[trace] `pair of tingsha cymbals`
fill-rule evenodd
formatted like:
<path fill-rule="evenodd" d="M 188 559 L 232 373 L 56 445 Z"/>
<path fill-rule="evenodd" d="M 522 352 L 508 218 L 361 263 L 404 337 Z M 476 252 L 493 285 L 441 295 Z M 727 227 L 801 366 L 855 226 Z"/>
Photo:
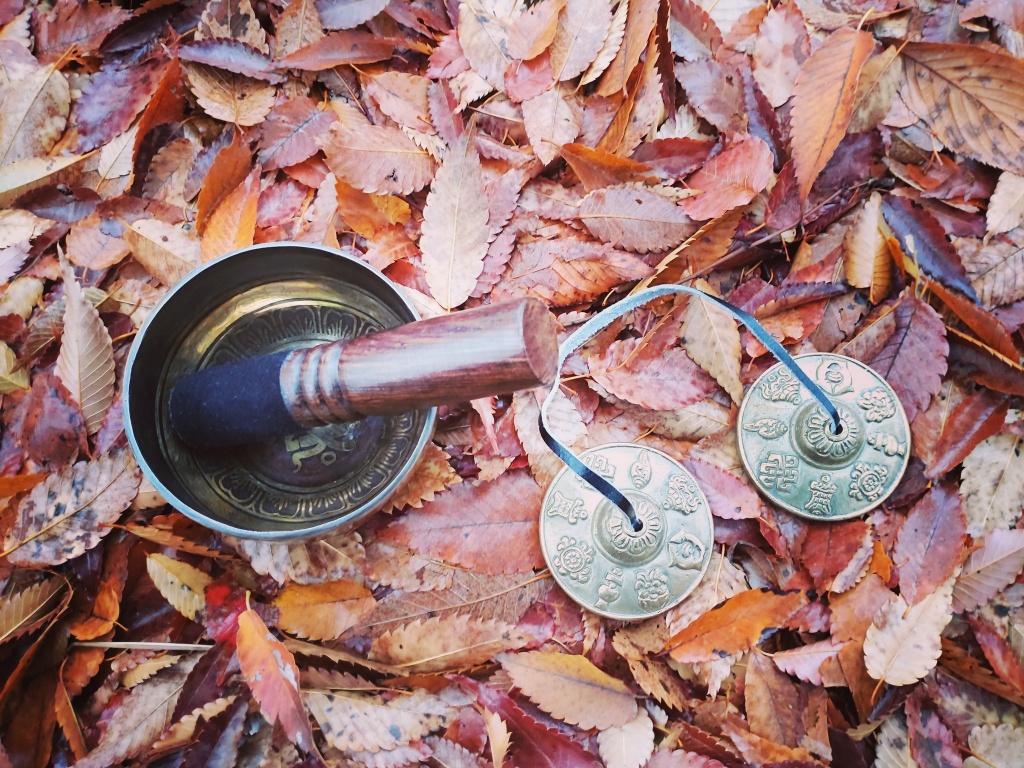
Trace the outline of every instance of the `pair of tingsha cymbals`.
<path fill-rule="evenodd" d="M 691 474 L 670 456 L 646 446 L 628 443 L 603 445 L 584 452 L 580 457 L 587 467 L 609 482 L 629 500 L 640 523 L 638 531 L 621 509 L 566 467 L 551 483 L 542 505 L 540 523 L 542 549 L 553 577 L 570 597 L 589 611 L 614 619 L 635 620 L 653 617 L 680 603 L 695 589 L 708 567 L 714 540 L 713 519 L 706 497 Z M 910 438 L 909 423 L 897 396 L 884 379 L 867 366 L 844 356 L 822 353 L 789 358 L 825 393 L 838 412 L 841 426 L 837 430 L 832 417 L 784 362 L 778 363 L 753 382 L 740 405 L 737 425 L 740 456 L 756 487 L 769 501 L 799 516 L 816 521 L 842 520 L 862 515 L 878 506 L 894 491 L 908 465 Z"/>

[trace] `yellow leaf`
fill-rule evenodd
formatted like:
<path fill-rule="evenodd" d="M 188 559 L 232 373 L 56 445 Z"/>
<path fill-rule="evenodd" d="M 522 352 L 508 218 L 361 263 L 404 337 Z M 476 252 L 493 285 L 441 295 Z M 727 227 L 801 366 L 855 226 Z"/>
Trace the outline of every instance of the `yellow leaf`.
<path fill-rule="evenodd" d="M 376 604 L 371 592 L 359 584 L 349 581 L 336 581 L 318 585 L 307 586 L 294 584 L 287 585 L 274 602 L 280 613 L 279 627 L 290 634 L 315 640 L 334 639 L 357 624 L 373 610 Z"/>
<path fill-rule="evenodd" d="M 497 621 L 482 620 L 459 614 L 455 614 L 406 624 L 377 637 L 371 646 L 370 657 L 389 664 L 416 672 L 430 672 L 471 667 L 485 662 L 500 652 L 522 647 L 530 638 L 512 625 Z"/>
<path fill-rule="evenodd" d="M 188 745 L 195 733 L 200 716 L 207 721 L 226 710 L 237 699 L 237 694 L 219 697 L 185 715 L 177 722 L 170 726 L 152 746 L 153 751 L 159 751 L 180 749 Z"/>
<path fill-rule="evenodd" d="M 605 673 L 583 656 L 540 651 L 534 651 L 516 654 L 502 654 L 496 658 L 511 676 L 517 687 L 541 709 L 559 719 L 585 729 L 595 728 L 602 729 L 625 725 L 637 716 L 637 707 L 633 692 L 621 681 Z"/>
<path fill-rule="evenodd" d="M 1024 219 L 1024 177 L 1008 172 L 1003 172 L 1000 176 L 995 189 L 989 201 L 986 220 L 987 224 L 986 233 L 989 236 L 1010 231 L 1019 226 Z"/>
<path fill-rule="evenodd" d="M 480 160 L 468 134 L 464 134 L 450 149 L 435 176 L 423 210 L 420 245 L 426 281 L 435 299 L 447 310 L 463 303 L 476 286 L 487 250 L 489 232 L 487 198 L 484 187 Z"/>
<path fill-rule="evenodd" d="M 260 195 L 260 182 L 261 166 L 257 163 L 246 179 L 239 184 L 218 206 L 211 216 L 203 237 L 200 250 L 202 261 L 206 262 L 232 251 L 253 244 L 256 226 L 258 200 Z"/>
<path fill-rule="evenodd" d="M 861 70 L 871 53 L 875 41 L 870 33 L 844 28 L 836 31 L 803 63 L 794 88 L 792 118 L 793 156 L 801 201 L 806 200 L 815 179 L 831 158 L 845 134 L 853 112 L 856 90 Z"/>
<path fill-rule="evenodd" d="M 112 341 L 96 309 L 85 297 L 70 268 L 65 266 L 63 271 L 66 304 L 63 317 L 64 327 L 55 373 L 67 389 L 78 406 L 88 433 L 93 434 L 98 431 L 113 399 L 115 374 Z"/>
<path fill-rule="evenodd" d="M 22 590 L 6 594 L 0 604 L 0 644 L 13 640 L 40 625 L 58 605 L 67 583 L 63 578 L 56 577 L 32 585 Z"/>
<path fill-rule="evenodd" d="M 846 277 L 851 286 L 869 289 L 869 300 L 873 303 L 878 303 L 888 295 L 891 286 L 894 263 L 887 243 L 891 233 L 881 213 L 881 195 L 874 191 L 861 209 L 846 236 Z"/>
<path fill-rule="evenodd" d="M 20 389 L 29 389 L 29 378 L 27 369 L 14 370 L 17 364 L 16 354 L 4 343 L 0 341 L 0 395 L 12 393 Z"/>
<path fill-rule="evenodd" d="M 177 610 L 188 619 L 195 621 L 205 608 L 205 589 L 213 580 L 209 575 L 190 565 L 160 554 L 151 554 L 147 560 L 147 570 L 153 582 L 164 598 Z"/>
<path fill-rule="evenodd" d="M 640 710 L 635 719 L 622 726 L 605 729 L 597 736 L 599 751 L 606 768 L 639 768 L 645 764 L 653 753 L 655 742 L 653 724 L 646 710 Z"/>
<path fill-rule="evenodd" d="M 202 64 L 181 61 L 181 67 L 186 77 L 186 81 L 199 103 L 209 116 L 225 122 L 243 126 L 252 126 L 261 123 L 273 107 L 277 92 L 273 86 L 259 80 Z"/>
<path fill-rule="evenodd" d="M 864 643 L 864 656 L 866 671 L 874 678 L 898 686 L 916 683 L 934 668 L 941 653 L 941 633 L 952 618 L 952 593 L 955 577 L 951 577 L 937 588 L 934 592 L 911 607 L 903 596 L 896 596 L 879 610 L 867 632 Z"/>
<path fill-rule="evenodd" d="M 743 388 L 740 378 L 740 367 L 741 347 L 739 330 L 735 320 L 727 313 L 712 302 L 691 296 L 682 328 L 684 345 L 689 356 L 721 385 L 737 404 L 743 399 Z M 708 293 L 715 293 L 705 280 L 698 280 L 694 286 Z"/>
<path fill-rule="evenodd" d="M 494 768 L 502 768 L 511 742 L 511 735 L 505 722 L 497 713 L 484 709 L 482 714 L 487 732 L 491 757 Z"/>
<path fill-rule="evenodd" d="M 0 170 L 0 207 L 8 206 L 20 197 L 28 192 L 43 186 L 60 183 L 70 184 L 78 179 L 82 172 L 82 165 L 86 155 L 71 155 L 58 157 L 31 157 L 5 165 Z"/>

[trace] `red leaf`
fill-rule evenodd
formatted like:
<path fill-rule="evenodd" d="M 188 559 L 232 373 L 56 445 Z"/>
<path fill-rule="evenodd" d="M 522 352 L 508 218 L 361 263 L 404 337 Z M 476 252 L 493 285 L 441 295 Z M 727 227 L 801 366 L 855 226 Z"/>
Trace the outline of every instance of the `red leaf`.
<path fill-rule="evenodd" d="M 962 760 L 959 751 L 953 742 L 953 734 L 924 699 L 923 691 L 918 691 L 917 695 L 912 696 L 907 702 L 907 723 L 910 740 L 911 755 L 921 768 L 961 768 Z"/>
<path fill-rule="evenodd" d="M 706 162 L 704 166 L 687 180 L 687 186 L 701 194 L 682 200 L 680 206 L 688 216 L 696 220 L 707 220 L 716 218 L 737 207 L 747 204 L 766 187 L 772 176 L 774 156 L 767 144 L 760 139 L 747 135 L 740 135 L 730 146 Z"/>
<path fill-rule="evenodd" d="M 310 97 L 299 96 L 275 105 L 262 125 L 258 158 L 266 170 L 272 170 L 297 164 L 313 156 L 319 149 L 317 138 L 325 137 L 336 118 L 330 110 L 321 111 Z"/>
<path fill-rule="evenodd" d="M 849 521 L 810 525 L 807 535 L 800 545 L 800 558 L 819 590 L 829 591 L 832 585 L 832 580 L 847 567 L 854 556 L 865 545 L 865 538 L 871 527 L 863 520 L 851 520 Z"/>
<path fill-rule="evenodd" d="M 320 71 L 343 65 L 365 64 L 386 60 L 391 56 L 395 46 L 392 40 L 381 38 L 368 32 L 354 31 L 333 32 L 311 44 L 292 53 L 279 60 L 279 67 L 313 71 Z"/>
<path fill-rule="evenodd" d="M 910 605 L 914 605 L 932 592 L 949 577 L 961 562 L 966 535 L 967 522 L 962 508 L 958 491 L 954 485 L 948 483 L 934 486 L 910 512 L 900 531 L 893 557 L 899 568 L 900 592 Z"/>

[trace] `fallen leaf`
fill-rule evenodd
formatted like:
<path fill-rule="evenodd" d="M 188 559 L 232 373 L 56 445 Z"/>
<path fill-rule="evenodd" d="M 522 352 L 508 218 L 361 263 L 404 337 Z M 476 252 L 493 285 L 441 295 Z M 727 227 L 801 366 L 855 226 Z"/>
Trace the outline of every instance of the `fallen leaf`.
<path fill-rule="evenodd" d="M 584 72 L 595 59 L 602 47 L 611 25 L 612 14 L 609 0 L 567 0 L 565 7 L 559 17 L 554 39 L 550 47 L 551 67 L 555 79 L 559 81 L 571 80 Z"/>
<path fill-rule="evenodd" d="M 725 389 L 737 404 L 743 399 L 743 388 L 740 378 L 740 360 L 741 354 L 740 335 L 735 319 L 723 309 L 712 302 L 698 297 L 691 297 L 687 306 L 686 315 L 681 331 L 684 345 L 690 357 L 707 372 Z M 714 296 L 714 289 L 705 281 L 699 280 L 693 286 Z"/>
<path fill-rule="evenodd" d="M 433 163 L 428 153 L 422 150 L 397 128 L 378 126 L 364 126 L 353 128 L 336 122 L 322 144 L 331 171 L 339 178 L 366 192 L 373 193 L 406 194 L 421 189 L 429 183 L 434 173 Z"/>
<path fill-rule="evenodd" d="M 98 431 L 113 400 L 115 375 L 113 350 L 111 338 L 96 309 L 85 297 L 70 268 L 64 268 L 65 305 L 61 343 L 55 373 L 67 389 L 79 409 L 88 434 L 93 434 Z"/>
<path fill-rule="evenodd" d="M 932 487 L 924 497 L 914 506 L 900 530 L 893 556 L 899 567 L 900 595 L 912 606 L 931 593 L 951 576 L 961 561 L 966 535 L 966 522 L 957 489 L 949 484 L 940 484 Z"/>
<path fill-rule="evenodd" d="M 66 77 L 54 68 L 40 66 L 34 71 L 19 78 L 15 88 L 13 83 L 0 89 L 0 103 L 5 118 L 0 122 L 0 166 L 48 154 L 63 132 L 67 124 L 70 107 L 70 89 Z"/>
<path fill-rule="evenodd" d="M 508 51 L 508 42 L 511 20 L 506 14 L 498 15 L 493 4 L 480 2 L 479 0 L 460 0 L 458 19 L 458 43 L 475 72 L 493 88 L 503 92 L 505 72 L 512 62 L 512 58 Z"/>
<path fill-rule="evenodd" d="M 806 200 L 817 177 L 831 158 L 845 134 L 853 112 L 855 95 L 860 72 L 871 53 L 874 42 L 870 34 L 861 30 L 841 29 L 832 33 L 802 65 L 794 86 L 792 119 L 793 151 L 801 203 Z"/>
<path fill-rule="evenodd" d="M 1024 531 L 995 529 L 988 532 L 981 541 L 981 545 L 967 556 L 960 574 L 954 585 L 952 600 L 954 609 L 957 613 L 972 611 L 988 602 L 1000 592 L 1015 581 L 1024 568 Z"/>
<path fill-rule="evenodd" d="M 534 152 L 543 164 L 548 164 L 558 156 L 562 146 L 573 142 L 580 133 L 583 120 L 583 106 L 577 95 L 563 85 L 558 85 L 522 102 L 522 107 L 525 128 Z"/>
<path fill-rule="evenodd" d="M 379 62 L 388 59 L 393 53 L 396 43 L 394 39 L 381 37 L 365 31 L 338 31 L 327 34 L 281 58 L 278 62 L 279 66 L 301 70 L 317 72 L 344 65 L 355 65 Z"/>
<path fill-rule="evenodd" d="M 646 764 L 653 752 L 655 743 L 653 723 L 646 711 L 640 710 L 635 719 L 622 726 L 604 729 L 597 736 L 598 750 L 605 765 L 609 768 L 639 768 Z"/>
<path fill-rule="evenodd" d="M 435 299 L 447 310 L 460 305 L 471 295 L 482 269 L 488 242 L 488 210 L 479 158 L 468 134 L 464 134 L 449 150 L 435 176 L 423 210 L 420 244 L 426 281 Z"/>
<path fill-rule="evenodd" d="M 970 45 L 914 42 L 900 48 L 904 64 L 905 87 L 901 92 L 908 107 L 921 118 L 946 146 L 1006 171 L 1024 174 L 1024 130 L 1018 124 L 1017 114 L 1024 99 L 1024 66 L 1015 57 Z"/>
<path fill-rule="evenodd" d="M 131 249 L 134 258 L 152 275 L 165 285 L 170 286 L 175 284 L 191 271 L 201 265 L 201 245 L 199 240 L 190 232 L 179 226 L 166 223 L 158 219 L 138 219 L 125 228 L 123 235 L 125 241 Z"/>
<path fill-rule="evenodd" d="M 810 44 L 807 34 L 804 20 L 799 11 L 793 4 L 786 4 L 770 10 L 758 27 L 758 35 L 753 47 L 753 76 L 771 105 L 777 109 L 792 97 L 801 64 L 807 59 L 810 52 Z"/>
<path fill-rule="evenodd" d="M 223 200 L 212 214 L 204 237 L 200 243 L 200 258 L 205 262 L 243 247 L 253 244 L 256 224 L 261 166 L 257 163 L 247 177 L 231 192 Z"/>
<path fill-rule="evenodd" d="M 147 572 L 160 593 L 178 612 L 194 622 L 205 610 L 205 589 L 214 580 L 208 574 L 192 566 L 161 554 L 150 554 L 147 559 Z"/>
<path fill-rule="evenodd" d="M 847 281 L 854 287 L 868 289 L 869 300 L 876 303 L 889 293 L 893 276 L 893 260 L 889 250 L 887 235 L 888 228 L 881 214 L 882 196 L 874 191 L 860 210 L 854 223 L 849 230 L 845 241 L 846 251 L 845 264 Z"/>
<path fill-rule="evenodd" d="M 27 567 L 38 567 L 63 563 L 94 547 L 113 530 L 107 525 L 114 522 L 133 500 L 139 487 L 140 473 L 129 451 L 120 450 L 88 462 L 84 461 L 65 467 L 34 487 L 19 505 L 17 519 L 4 541 L 4 552 L 11 563 Z"/>
<path fill-rule="evenodd" d="M 600 730 L 625 725 L 636 718 L 638 711 L 632 692 L 619 680 L 600 670 L 583 656 L 541 651 L 532 651 L 515 654 L 501 654 L 497 658 L 519 689 L 536 705 L 556 718 L 585 729 L 596 728 Z"/>
<path fill-rule="evenodd" d="M 412 673 L 436 672 L 473 667 L 483 663 L 503 652 L 520 648 L 529 641 L 530 637 L 512 625 L 499 621 L 483 620 L 456 614 L 438 618 L 433 618 L 402 625 L 375 638 L 370 650 L 371 658 L 399 668 L 407 669 Z"/>
<path fill-rule="evenodd" d="M 246 559 L 257 573 L 269 576 L 282 585 L 291 580 L 301 584 L 315 584 L 349 578 L 361 573 L 366 554 L 359 533 L 328 536 L 312 541 L 277 542 L 232 538 L 227 539 L 228 543 Z"/>
<path fill-rule="evenodd" d="M 236 639 L 239 666 L 254 697 L 260 706 L 260 711 L 271 725 L 278 722 L 290 741 L 307 753 L 315 752 L 310 725 L 299 696 L 298 671 L 292 655 L 284 645 L 273 636 L 257 613 L 249 608 L 238 617 L 238 628 Z"/>
<path fill-rule="evenodd" d="M 621 43 L 614 52 L 614 57 L 606 68 L 597 89 L 598 95 L 609 96 L 625 89 L 630 75 L 640 60 L 648 45 L 648 41 L 658 19 L 659 4 L 653 0 L 632 0 L 626 3 L 620 3 L 613 17 L 612 25 L 604 44 L 607 48 L 617 18 L 625 7 L 626 13 Z M 585 84 L 590 73 L 590 68 L 582 79 Z M 602 48 L 595 60 L 599 59 L 606 48 Z"/>
<path fill-rule="evenodd" d="M 972 754 L 963 761 L 963 768 L 988 768 L 993 765 L 1002 768 L 1010 768 L 1017 762 L 1024 747 L 1024 729 L 1009 724 L 991 725 L 978 725 L 970 731 L 969 744 Z"/>
<path fill-rule="evenodd" d="M 367 617 L 373 610 L 376 604 L 371 592 L 360 584 L 349 581 L 332 581 L 317 585 L 288 584 L 273 602 L 280 612 L 279 626 L 283 630 L 299 637 L 317 640 L 333 639 L 340 636 Z"/>
<path fill-rule="evenodd" d="M 410 696 L 397 698 L 384 705 L 377 697 L 354 696 L 313 692 L 305 692 L 303 698 L 330 744 L 337 749 L 376 753 L 410 743 L 447 724 L 452 718 L 451 708 L 438 697 L 419 691 Z"/>
<path fill-rule="evenodd" d="M 200 104 L 210 117 L 243 126 L 253 126 L 262 122 L 273 107 L 276 95 L 274 86 L 257 79 L 202 64 L 184 62 L 181 66 L 190 89 Z"/>
<path fill-rule="evenodd" d="M 987 236 L 1011 231 L 1024 222 L 1024 177 L 1008 172 L 1003 172 L 1000 176 L 995 190 L 989 202 L 986 218 L 987 223 L 986 230 Z"/>
<path fill-rule="evenodd" d="M 961 484 L 959 490 L 967 520 L 967 533 L 973 536 L 979 536 L 993 530 L 1011 528 L 1020 517 L 1024 495 L 1024 459 L 1021 455 L 1021 438 L 1011 434 L 997 434 L 983 441 L 964 459 Z"/>
<path fill-rule="evenodd" d="M 909 734 L 903 714 L 898 712 L 891 715 L 883 721 L 877 733 L 875 765 L 879 768 L 920 768 L 916 761 L 910 756 Z"/>
<path fill-rule="evenodd" d="M 794 613 L 808 601 L 804 593 L 796 592 L 781 595 L 754 589 L 750 589 L 731 596 L 722 604 L 699 617 L 674 634 L 669 641 L 667 649 L 674 660 L 681 662 L 700 662 L 749 650 L 758 642 L 766 629 L 784 626 Z"/>
<path fill-rule="evenodd" d="M 895 685 L 908 685 L 918 681 L 934 668 L 941 651 L 941 633 L 952 617 L 951 606 L 953 583 L 952 577 L 912 606 L 901 596 L 894 596 L 876 615 L 867 632 L 864 643 L 864 656 L 866 669 L 873 678 Z"/>
<path fill-rule="evenodd" d="M 342 29 L 350 29 L 360 25 L 382 12 L 390 0 L 320 0 L 315 3 L 324 27 L 331 30 Z"/>
<path fill-rule="evenodd" d="M 400 511 L 408 507 L 420 509 L 424 502 L 433 501 L 438 493 L 462 481 L 460 476 L 451 468 L 448 454 L 433 443 L 429 443 L 425 448 L 418 464 L 412 474 L 389 501 L 385 511 Z"/>
<path fill-rule="evenodd" d="M 7 394 L 21 390 L 30 389 L 28 371 L 23 368 L 19 369 L 16 367 L 18 362 L 15 353 L 4 343 L 0 342 L 0 395 Z"/>
<path fill-rule="evenodd" d="M 497 713 L 484 709 L 482 714 L 487 732 L 489 749 L 494 768 L 502 768 L 511 742 L 511 737 L 507 725 Z"/>
<path fill-rule="evenodd" d="M 8 592 L 4 597 L 3 604 L 0 608 L 0 644 L 14 640 L 37 629 L 50 619 L 66 593 L 67 582 L 61 578 L 54 577 L 38 582 L 19 591 Z"/>
<path fill-rule="evenodd" d="M 476 487 L 464 482 L 439 495 L 435 500 L 391 523 L 381 534 L 382 540 L 402 542 L 421 553 L 464 567 L 491 574 L 523 572 L 544 565 L 537 541 L 537 510 L 540 504 L 541 489 L 526 472 L 506 472 L 495 480 Z"/>
<path fill-rule="evenodd" d="M 687 179 L 687 186 L 700 193 L 680 201 L 679 207 L 693 220 L 708 220 L 717 218 L 737 207 L 745 205 L 766 188 L 772 176 L 774 156 L 768 145 L 760 139 L 750 135 L 740 135 L 724 150 L 707 161 L 702 168 Z"/>
<path fill-rule="evenodd" d="M 664 250 L 680 243 L 696 231 L 696 226 L 677 205 L 652 191 L 628 186 L 620 186 L 596 190 L 588 195 L 580 204 L 579 217 L 590 232 L 599 239 L 614 246 L 643 253 Z"/>

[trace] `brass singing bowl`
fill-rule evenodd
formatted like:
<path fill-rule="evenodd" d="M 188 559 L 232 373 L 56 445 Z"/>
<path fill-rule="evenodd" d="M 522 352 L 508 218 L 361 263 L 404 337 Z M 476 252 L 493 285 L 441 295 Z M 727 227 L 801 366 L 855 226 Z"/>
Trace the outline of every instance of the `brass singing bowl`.
<path fill-rule="evenodd" d="M 145 476 L 175 509 L 218 532 L 246 538 L 281 540 L 311 537 L 353 529 L 386 502 L 413 470 L 433 432 L 436 415 L 434 408 L 319 427 L 286 438 L 223 449 L 194 449 L 181 442 L 171 427 L 168 406 L 170 390 L 181 376 L 215 365 L 334 340 L 352 338 L 419 319 L 417 312 L 395 284 L 359 259 L 326 247 L 295 243 L 275 243 L 248 247 L 226 255 L 190 273 L 164 296 L 140 329 L 126 363 L 123 398 L 126 435 Z"/>

